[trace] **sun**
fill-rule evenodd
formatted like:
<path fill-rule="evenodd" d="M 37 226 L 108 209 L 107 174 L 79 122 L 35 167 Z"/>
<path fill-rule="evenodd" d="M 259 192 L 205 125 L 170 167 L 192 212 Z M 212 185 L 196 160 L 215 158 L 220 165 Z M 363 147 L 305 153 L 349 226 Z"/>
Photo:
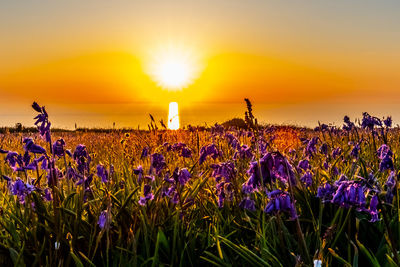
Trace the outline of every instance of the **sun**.
<path fill-rule="evenodd" d="M 154 81 L 162 88 L 171 91 L 178 91 L 184 89 L 194 82 L 194 80 L 198 77 L 200 66 L 194 52 L 187 48 L 180 46 L 174 46 L 170 45 L 152 53 L 152 56 L 147 68 L 147 72 Z"/>

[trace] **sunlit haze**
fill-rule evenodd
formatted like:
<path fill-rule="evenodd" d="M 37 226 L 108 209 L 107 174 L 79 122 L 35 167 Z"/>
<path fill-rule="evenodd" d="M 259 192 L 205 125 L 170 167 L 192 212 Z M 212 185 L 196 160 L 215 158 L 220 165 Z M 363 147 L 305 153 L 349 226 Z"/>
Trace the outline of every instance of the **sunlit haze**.
<path fill-rule="evenodd" d="M 73 129 L 74 125 L 92 127 L 123 127 L 147 128 L 149 112 L 158 120 L 167 120 L 169 103 L 173 101 L 179 103 L 181 127 L 187 125 L 210 125 L 237 117 L 243 117 L 245 106 L 243 100 L 247 96 L 253 103 L 255 116 L 263 123 L 317 126 L 319 121 L 341 125 L 343 116 L 360 117 L 363 110 L 380 117 L 392 114 L 395 125 L 400 121 L 400 111 L 397 107 L 400 100 L 400 33 L 400 1 L 345 0 L 331 1 L 225 1 L 112 1 L 8 1 L 0 2 L 0 125 L 33 124 L 30 103 L 35 100 L 48 109 L 55 126 Z"/>

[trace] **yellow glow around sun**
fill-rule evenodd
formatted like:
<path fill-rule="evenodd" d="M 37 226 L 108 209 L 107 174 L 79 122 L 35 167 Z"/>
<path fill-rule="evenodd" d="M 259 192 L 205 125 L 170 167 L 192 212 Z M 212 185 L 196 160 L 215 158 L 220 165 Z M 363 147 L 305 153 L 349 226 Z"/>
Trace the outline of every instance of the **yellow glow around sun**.
<path fill-rule="evenodd" d="M 200 65 L 196 58 L 195 53 L 187 48 L 177 45 L 170 45 L 160 49 L 152 51 L 152 56 L 147 68 L 147 72 L 157 84 L 158 86 L 171 91 L 177 91 L 187 87 L 199 76 Z"/>
<path fill-rule="evenodd" d="M 179 129 L 180 126 L 178 108 L 178 103 L 176 102 L 170 102 L 169 105 L 168 124 L 168 128 L 172 130 L 176 130 Z"/>

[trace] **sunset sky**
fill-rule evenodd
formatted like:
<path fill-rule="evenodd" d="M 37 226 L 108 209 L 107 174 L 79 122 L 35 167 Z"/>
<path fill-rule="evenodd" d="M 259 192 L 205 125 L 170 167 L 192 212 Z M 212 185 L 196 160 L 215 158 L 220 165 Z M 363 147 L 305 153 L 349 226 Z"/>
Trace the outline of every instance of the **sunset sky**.
<path fill-rule="evenodd" d="M 360 117 L 363 110 L 377 116 L 392 115 L 395 123 L 400 122 L 400 1 L 341 0 L 329 1 L 314 0 L 304 1 L 239 1 L 235 0 L 219 1 L 93 1 L 0 1 L 0 126 L 14 125 L 17 121 L 31 126 L 33 113 L 29 105 L 35 100 L 47 107 L 53 124 L 60 127 L 89 126 L 111 127 L 114 121 L 118 127 L 146 127 L 151 112 L 157 120 L 167 119 L 169 102 L 179 102 L 181 124 L 211 124 L 243 115 L 245 107 L 243 98 L 247 97 L 253 102 L 255 113 L 261 122 L 267 123 L 315 126 L 319 121 L 341 125 L 343 116 Z M 197 73 L 183 90 L 171 91 L 161 86 L 149 72 L 149 66 L 156 64 L 168 49 L 188 55 Z"/>

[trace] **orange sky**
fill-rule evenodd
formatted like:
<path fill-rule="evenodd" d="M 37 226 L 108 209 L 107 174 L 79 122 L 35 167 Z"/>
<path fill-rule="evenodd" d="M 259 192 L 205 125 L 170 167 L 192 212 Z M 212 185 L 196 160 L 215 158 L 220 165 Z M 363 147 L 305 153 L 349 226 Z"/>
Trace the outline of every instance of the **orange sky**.
<path fill-rule="evenodd" d="M 27 1 L 22 4 L 15 1 L 1 1 L 0 8 L 0 125 L 12 125 L 19 121 L 30 126 L 33 121 L 29 105 L 34 99 L 47 107 L 56 126 L 72 128 L 75 122 L 79 125 L 110 127 L 115 120 L 117 126 L 146 126 L 149 112 L 159 119 L 166 119 L 168 102 L 179 101 L 182 124 L 209 124 L 242 115 L 245 107 L 243 98 L 250 97 L 260 121 L 280 124 L 285 123 L 313 126 L 319 121 L 340 123 L 343 115 L 360 116 L 363 110 L 379 116 L 393 115 L 395 123 L 400 117 L 396 104 L 400 99 L 400 34 L 398 30 L 400 5 L 399 1 L 337 1 L 326 3 L 317 0 L 300 3 L 280 1 L 131 1 L 100 1 Z M 186 47 L 200 60 L 201 70 L 198 77 L 189 87 L 174 93 L 160 88 L 145 71 L 151 57 L 157 56 L 157 48 L 172 44 L 179 48 Z"/>

